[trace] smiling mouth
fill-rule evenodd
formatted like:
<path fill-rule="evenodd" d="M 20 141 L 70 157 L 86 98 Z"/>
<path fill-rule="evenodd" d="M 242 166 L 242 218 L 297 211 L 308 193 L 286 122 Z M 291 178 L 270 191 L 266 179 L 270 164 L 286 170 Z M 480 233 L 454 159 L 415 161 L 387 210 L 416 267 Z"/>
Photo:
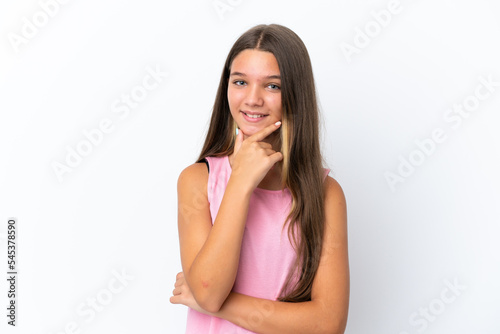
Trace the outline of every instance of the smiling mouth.
<path fill-rule="evenodd" d="M 262 118 L 267 116 L 269 115 L 258 114 L 254 114 L 254 115 L 246 113 L 242 111 L 240 111 L 248 117 L 257 119 L 258 118 Z"/>

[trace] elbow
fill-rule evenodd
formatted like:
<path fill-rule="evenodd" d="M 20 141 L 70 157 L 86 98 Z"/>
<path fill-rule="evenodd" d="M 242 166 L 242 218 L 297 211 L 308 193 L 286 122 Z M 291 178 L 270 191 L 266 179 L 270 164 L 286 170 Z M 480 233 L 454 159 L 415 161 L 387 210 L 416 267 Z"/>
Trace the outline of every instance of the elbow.
<path fill-rule="evenodd" d="M 334 304 L 320 303 L 319 309 L 316 310 L 318 316 L 317 321 L 319 325 L 317 332 L 323 334 L 344 334 L 346 329 L 347 322 L 348 316 L 348 305 L 341 307 L 337 306 Z"/>
<path fill-rule="evenodd" d="M 213 282 L 213 280 L 205 278 L 197 278 L 188 280 L 193 284 L 190 287 L 191 293 L 198 306 L 204 310 L 210 313 L 217 313 L 221 308 L 229 294 L 231 290 L 232 286 L 228 288 L 224 288 L 219 282 Z"/>
<path fill-rule="evenodd" d="M 201 287 L 200 292 L 199 290 L 196 294 L 193 290 L 193 296 L 199 306 L 206 311 L 210 313 L 217 313 L 221 308 L 227 296 L 224 297 L 212 290 L 207 287 Z"/>
<path fill-rule="evenodd" d="M 338 313 L 336 314 L 329 311 L 324 310 L 319 314 L 322 314 L 318 322 L 320 325 L 318 329 L 318 333 L 325 334 L 344 334 L 345 332 L 347 321 L 347 313 L 343 314 Z"/>
<path fill-rule="evenodd" d="M 219 302 L 214 298 L 203 298 L 198 301 L 198 305 L 206 311 L 210 313 L 218 313 L 221 308 L 223 303 Z"/>
<path fill-rule="evenodd" d="M 342 319 L 331 319 L 323 322 L 323 325 L 321 331 L 322 334 L 344 334 L 345 332 L 346 325 L 346 321 Z"/>
<path fill-rule="evenodd" d="M 326 327 L 321 333 L 326 334 L 344 334 L 345 331 L 344 328 L 341 328 L 337 326 L 328 326 L 330 327 Z"/>

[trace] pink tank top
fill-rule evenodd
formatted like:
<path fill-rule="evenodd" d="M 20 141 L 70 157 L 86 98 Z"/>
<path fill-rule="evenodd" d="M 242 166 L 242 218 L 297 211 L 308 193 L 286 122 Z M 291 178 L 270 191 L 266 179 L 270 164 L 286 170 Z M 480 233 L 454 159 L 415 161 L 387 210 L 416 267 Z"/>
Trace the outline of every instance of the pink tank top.
<path fill-rule="evenodd" d="M 296 258 L 295 252 L 288 237 L 288 227 L 283 228 L 286 217 L 290 209 L 292 198 L 289 190 L 269 190 L 256 188 L 250 198 L 247 220 L 241 247 L 240 261 L 236 278 L 232 291 L 251 296 L 271 300 L 277 300 Z M 231 172 L 228 156 L 222 157 L 207 157 L 209 168 L 209 174 L 207 192 L 211 215 L 213 224 L 217 215 Z M 188 312 L 186 334 L 232 334 L 253 333 L 228 321 L 200 313 L 189 308 Z M 330 169 L 324 168 L 324 179 L 328 174 Z"/>

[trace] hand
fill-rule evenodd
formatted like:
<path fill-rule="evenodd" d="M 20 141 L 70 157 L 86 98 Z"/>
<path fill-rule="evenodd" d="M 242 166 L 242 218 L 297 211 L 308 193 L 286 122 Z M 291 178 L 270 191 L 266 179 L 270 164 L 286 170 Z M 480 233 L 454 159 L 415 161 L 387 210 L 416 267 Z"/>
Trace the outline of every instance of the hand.
<path fill-rule="evenodd" d="M 205 310 L 200 307 L 194 298 L 188 285 L 184 277 L 183 272 L 179 272 L 176 276 L 175 288 L 173 291 L 173 295 L 170 299 L 171 304 L 181 304 L 189 307 L 199 312 L 203 313 L 208 314 Z"/>
<path fill-rule="evenodd" d="M 252 190 L 255 189 L 275 163 L 283 159 L 282 153 L 274 151 L 271 144 L 262 141 L 273 132 L 280 127 L 281 123 L 270 125 L 244 140 L 244 132 L 240 129 L 236 138 L 232 166 L 232 171 L 231 178 L 237 179 L 239 183 L 246 185 Z"/>

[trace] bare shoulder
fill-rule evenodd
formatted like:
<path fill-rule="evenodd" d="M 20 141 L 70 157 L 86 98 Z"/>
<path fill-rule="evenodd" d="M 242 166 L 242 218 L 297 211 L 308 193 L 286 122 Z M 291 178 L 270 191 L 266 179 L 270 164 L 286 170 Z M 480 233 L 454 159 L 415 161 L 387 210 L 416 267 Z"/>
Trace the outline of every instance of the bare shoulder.
<path fill-rule="evenodd" d="M 329 323 L 328 327 L 337 329 L 336 333 L 343 333 L 346 326 L 348 313 L 350 288 L 348 246 L 346 202 L 343 190 L 339 183 L 328 175 L 324 183 L 325 191 L 325 230 L 320 261 L 311 293 L 311 300 L 319 300 L 321 305 L 325 305 L 325 318 Z"/>
<path fill-rule="evenodd" d="M 347 242 L 346 238 L 347 236 L 347 209 L 346 200 L 343 189 L 337 181 L 329 175 L 325 181 L 325 200 L 324 198 L 325 222 L 326 234 L 333 234 L 334 238 L 327 238 L 328 242 L 332 242 L 335 248 L 336 247 Z"/>
<path fill-rule="evenodd" d="M 206 164 L 202 162 L 198 162 L 188 166 L 182 170 L 179 175 L 177 185 L 178 191 L 187 190 L 197 189 L 199 190 L 206 189 L 208 181 L 208 176 L 209 176 Z"/>
<path fill-rule="evenodd" d="M 337 205 L 346 206 L 346 200 L 344 192 L 339 182 L 330 176 L 327 176 L 324 183 L 325 189 L 325 204 L 330 205 Z"/>

